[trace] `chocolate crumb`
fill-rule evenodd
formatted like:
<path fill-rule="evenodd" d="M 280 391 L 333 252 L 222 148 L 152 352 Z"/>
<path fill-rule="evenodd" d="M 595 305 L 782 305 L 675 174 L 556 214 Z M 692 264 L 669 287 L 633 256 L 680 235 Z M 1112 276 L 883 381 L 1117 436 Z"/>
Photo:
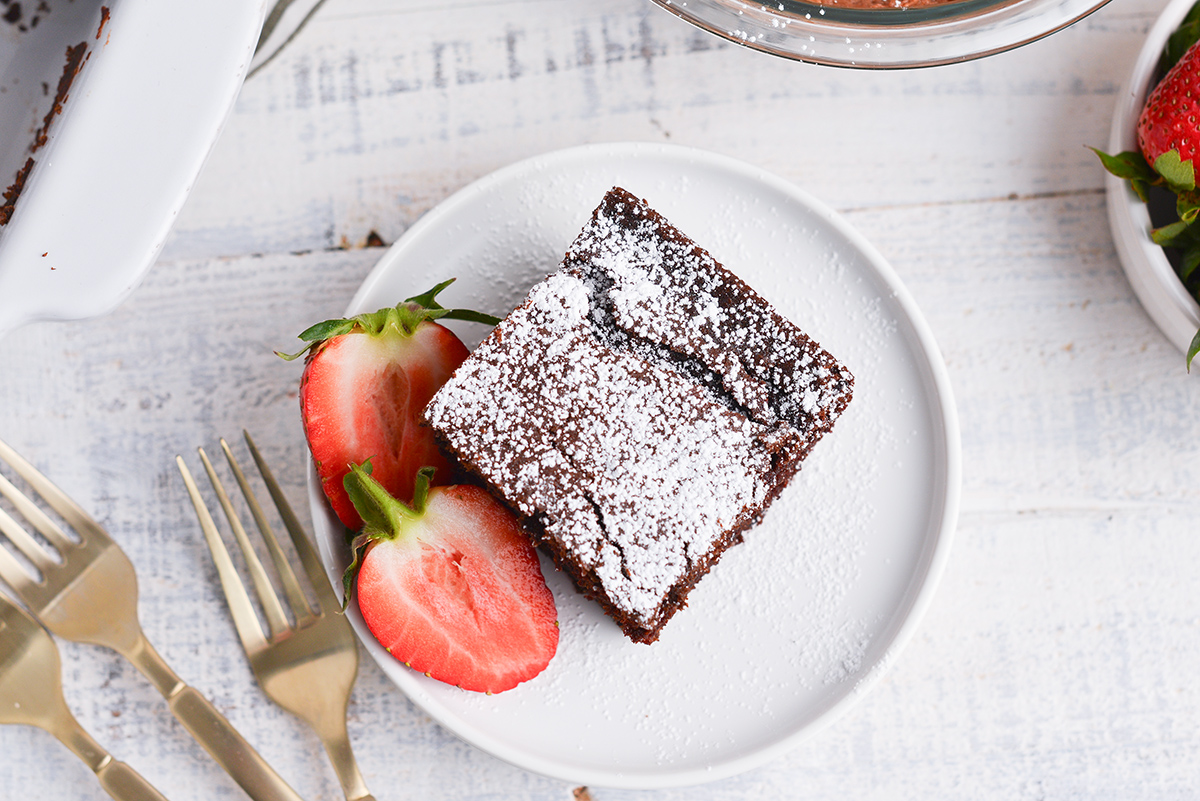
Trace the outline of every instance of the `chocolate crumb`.
<path fill-rule="evenodd" d="M 13 183 L 4 191 L 2 196 L 4 203 L 0 207 L 0 226 L 6 225 L 15 210 L 16 201 L 22 190 L 29 173 L 34 165 L 34 160 L 31 156 L 17 173 Z"/>
<path fill-rule="evenodd" d="M 81 42 L 75 46 L 66 48 L 66 61 L 52 105 L 44 117 L 42 125 L 35 133 L 29 152 L 34 153 L 48 142 L 48 133 L 52 122 L 63 110 L 63 105 L 67 98 L 69 90 L 87 55 L 87 42 Z M 34 164 L 34 160 L 31 155 L 17 173 L 12 184 L 2 194 L 3 203 L 0 207 L 0 226 L 6 225 L 15 211 L 15 206 Z M 13 0 L 9 4 L 10 13 L 13 8 L 20 10 L 20 3 Z M 43 83 L 43 93 L 48 95 L 48 85 Z"/>
<path fill-rule="evenodd" d="M 35 134 L 32 151 L 35 152 L 46 143 L 50 126 L 56 116 L 63 112 L 63 104 L 67 98 L 70 87 L 82 66 L 87 49 L 86 41 L 66 49 L 66 61 L 63 72 L 58 84 L 53 104 L 44 117 L 42 125 Z"/>

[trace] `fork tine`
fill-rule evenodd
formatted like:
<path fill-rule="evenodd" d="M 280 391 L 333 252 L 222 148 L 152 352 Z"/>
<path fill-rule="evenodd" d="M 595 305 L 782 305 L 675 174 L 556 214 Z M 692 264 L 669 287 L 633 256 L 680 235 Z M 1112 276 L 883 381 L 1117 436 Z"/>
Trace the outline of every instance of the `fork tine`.
<path fill-rule="evenodd" d="M 6 583 L 20 596 L 25 597 L 37 589 L 38 583 L 21 563 L 4 548 L 0 546 L 0 578 Z M 13 525 L 19 528 L 9 515 L 0 510 L 0 529 L 8 533 L 6 526 L 10 520 Z"/>
<path fill-rule="evenodd" d="M 250 599 L 238 575 L 227 550 L 222 541 L 216 526 L 182 457 L 177 456 L 176 461 L 199 520 L 215 564 L 238 632 L 244 648 L 250 652 L 266 646 L 266 639 Z"/>
<path fill-rule="evenodd" d="M 218 477 L 203 447 L 197 449 L 204 465 L 206 472 L 246 561 L 247 567 L 267 620 L 271 639 L 290 629 L 290 625 L 277 595 L 264 568 L 254 549 L 222 483 Z"/>
<path fill-rule="evenodd" d="M 25 529 L 22 525 L 7 513 L 0 509 L 0 532 L 7 536 L 10 541 L 40 572 L 53 568 L 56 564 L 55 560 L 49 554 Z"/>
<path fill-rule="evenodd" d="M 73 500 L 58 487 L 2 440 L 0 440 L 0 459 L 7 463 L 20 478 L 30 485 L 52 509 L 60 515 L 73 530 L 86 542 L 90 537 L 100 541 L 111 541 L 111 539 L 98 523 Z"/>
<path fill-rule="evenodd" d="M 312 608 L 299 583 L 286 556 L 282 550 L 245 475 L 226 442 L 222 437 L 220 443 L 232 471 L 245 499 L 275 566 L 296 619 L 298 625 L 313 618 Z"/>
<path fill-rule="evenodd" d="M 324 572 L 317 554 L 306 532 L 293 511 L 284 494 L 248 432 L 243 431 L 244 437 L 255 463 L 287 529 L 310 582 L 316 593 L 319 606 L 324 614 L 341 610 L 341 604 Z"/>
<path fill-rule="evenodd" d="M 62 553 L 76 545 L 51 518 L 5 477 L 0 474 L 0 493 L 12 503 L 17 511 Z"/>

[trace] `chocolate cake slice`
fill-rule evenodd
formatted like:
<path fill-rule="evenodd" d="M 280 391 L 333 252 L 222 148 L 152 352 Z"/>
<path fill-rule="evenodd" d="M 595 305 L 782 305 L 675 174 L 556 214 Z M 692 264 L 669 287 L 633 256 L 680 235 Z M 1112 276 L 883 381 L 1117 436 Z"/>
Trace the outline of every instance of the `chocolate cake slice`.
<path fill-rule="evenodd" d="M 522 517 L 529 531 L 588 596 L 594 598 L 634 642 L 653 643 L 696 583 L 763 513 L 850 401 L 853 382 L 850 372 L 739 279 L 635 196 L 617 187 L 610 191 L 567 253 L 559 270 L 532 289 L 523 304 L 502 321 L 434 397 L 423 414 L 451 453 Z"/>

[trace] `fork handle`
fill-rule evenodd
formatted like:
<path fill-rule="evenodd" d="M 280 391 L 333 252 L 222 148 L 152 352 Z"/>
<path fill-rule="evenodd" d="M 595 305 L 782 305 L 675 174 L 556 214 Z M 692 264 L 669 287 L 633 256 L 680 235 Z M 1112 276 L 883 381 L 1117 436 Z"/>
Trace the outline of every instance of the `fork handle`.
<path fill-rule="evenodd" d="M 164 797 L 139 774 L 125 763 L 117 760 L 112 760 L 95 772 L 104 790 L 117 801 L 167 801 Z"/>
<path fill-rule="evenodd" d="M 178 690 L 167 698 L 172 712 L 194 737 L 230 775 L 254 801 L 302 801 L 301 797 L 290 787 L 212 704 L 197 690 L 181 682 Z"/>
<path fill-rule="evenodd" d="M 324 716 L 319 723 L 313 722 L 314 728 L 322 741 L 340 782 L 347 801 L 376 801 L 368 789 L 353 754 L 348 734 L 344 711 L 341 715 L 331 714 Z"/>
<path fill-rule="evenodd" d="M 207 699 L 198 691 L 181 680 L 142 635 L 125 656 L 155 685 L 167 700 L 172 713 L 221 766 L 254 801 L 304 801 Z"/>
<path fill-rule="evenodd" d="M 145 778 L 127 764 L 115 759 L 85 731 L 63 703 L 53 720 L 47 723 L 38 723 L 58 739 L 91 768 L 105 791 L 116 801 L 167 801 Z"/>

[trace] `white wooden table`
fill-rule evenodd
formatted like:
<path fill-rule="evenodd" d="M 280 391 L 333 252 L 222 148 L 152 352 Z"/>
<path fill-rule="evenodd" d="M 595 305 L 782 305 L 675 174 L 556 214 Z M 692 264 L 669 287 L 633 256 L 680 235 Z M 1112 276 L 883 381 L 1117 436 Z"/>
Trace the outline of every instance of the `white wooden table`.
<path fill-rule="evenodd" d="M 459 0 L 422 4 L 390 0 L 330 0 L 298 39 L 248 84 L 156 267 L 127 303 L 101 320 L 26 326 L 0 344 L 0 435 L 40 465 L 105 524 L 137 564 L 148 636 L 186 679 L 204 691 L 307 799 L 341 798 L 315 735 L 263 697 L 249 673 L 172 459 L 248 427 L 302 508 L 305 453 L 295 397 L 299 369 L 272 356 L 312 321 L 338 315 L 383 250 L 364 246 L 373 231 L 389 244 L 446 195 L 499 167 L 540 152 L 588 142 L 631 140 L 675 142 L 733 155 L 790 179 L 840 211 L 888 257 L 926 314 L 949 366 L 961 417 L 964 455 L 963 507 L 952 559 L 921 631 L 877 688 L 837 724 L 766 767 L 710 785 L 657 792 L 589 790 L 593 799 L 1194 799 L 1200 791 L 1200 590 L 1200 382 L 1145 315 L 1120 270 L 1107 226 L 1101 169 L 1085 145 L 1105 145 L 1116 94 L 1163 0 L 1118 0 L 1069 30 L 1014 52 L 958 66 L 890 73 L 839 70 L 785 62 L 724 43 L 639 0 Z M 511 768 L 440 730 L 364 659 L 351 709 L 350 730 L 369 785 L 383 799 L 573 799 L 576 787 Z M 106 651 L 63 643 L 67 700 L 94 735 L 176 801 L 244 797 L 168 714 L 156 692 L 128 665 Z M 0 729 L 0 798 L 88 799 L 104 797 L 87 768 L 40 730 L 6 726 Z"/>

